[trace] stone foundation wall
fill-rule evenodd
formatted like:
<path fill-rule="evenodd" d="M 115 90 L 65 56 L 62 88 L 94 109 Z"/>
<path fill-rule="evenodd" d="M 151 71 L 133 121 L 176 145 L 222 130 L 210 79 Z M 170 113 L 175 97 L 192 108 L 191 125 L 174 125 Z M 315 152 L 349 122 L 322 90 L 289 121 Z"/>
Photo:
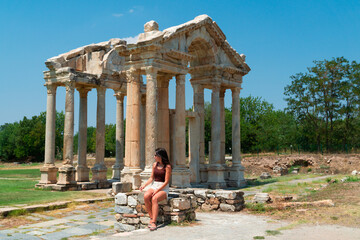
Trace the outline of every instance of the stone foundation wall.
<path fill-rule="evenodd" d="M 179 223 L 186 221 L 190 221 L 195 220 L 196 215 L 194 210 L 199 209 L 203 211 L 230 211 L 232 212 L 239 211 L 244 208 L 244 203 L 243 192 L 239 191 L 223 190 L 195 189 L 174 189 L 169 195 L 168 200 L 165 200 L 159 203 L 159 213 L 157 221 L 158 224 L 166 224 L 172 221 Z M 114 227 L 116 231 L 120 232 L 127 231 L 131 231 L 142 228 L 146 228 L 150 221 L 149 215 L 147 214 L 144 203 L 144 192 L 136 191 L 126 193 L 118 193 L 115 197 L 115 217 L 117 221 Z"/>

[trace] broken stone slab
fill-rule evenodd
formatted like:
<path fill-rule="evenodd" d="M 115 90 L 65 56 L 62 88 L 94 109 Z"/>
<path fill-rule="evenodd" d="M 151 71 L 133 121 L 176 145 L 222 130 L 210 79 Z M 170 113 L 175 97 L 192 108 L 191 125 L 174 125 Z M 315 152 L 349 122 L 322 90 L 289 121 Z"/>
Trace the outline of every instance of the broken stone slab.
<path fill-rule="evenodd" d="M 360 173 L 356 170 L 353 170 L 351 174 L 351 175 L 355 176 L 356 175 Z"/>
<path fill-rule="evenodd" d="M 112 183 L 112 190 L 114 194 L 122 193 L 127 192 L 131 192 L 132 188 L 132 184 L 130 183 L 129 183 L 116 182 Z"/>
<path fill-rule="evenodd" d="M 272 178 L 270 174 L 268 172 L 264 172 L 260 175 L 260 179 L 267 179 Z"/>
<path fill-rule="evenodd" d="M 175 198 L 176 199 L 171 199 L 170 202 L 171 207 L 175 209 L 184 210 L 190 209 L 191 205 L 190 202 L 191 201 L 187 199 Z"/>
<path fill-rule="evenodd" d="M 311 202 L 289 202 L 283 203 L 283 206 L 286 207 L 290 207 L 307 206 L 311 206 L 322 207 L 326 206 L 331 207 L 335 206 L 335 205 L 332 200 L 328 199 L 329 200 L 323 200 Z"/>
<path fill-rule="evenodd" d="M 256 193 L 252 201 L 254 203 L 270 203 L 271 201 L 271 199 L 268 193 Z"/>
<path fill-rule="evenodd" d="M 123 206 L 115 205 L 115 212 L 118 213 L 122 214 L 126 213 L 131 214 L 137 214 L 137 211 L 136 210 L 132 208 L 127 206 Z"/>
<path fill-rule="evenodd" d="M 219 191 L 216 191 L 215 194 L 216 197 L 222 199 L 229 199 L 231 200 L 238 199 L 245 194 L 241 191 L 222 190 Z"/>
<path fill-rule="evenodd" d="M 117 222 L 115 222 L 114 227 L 114 229 L 118 232 L 126 232 L 133 231 L 135 230 L 135 226 L 130 225 Z"/>

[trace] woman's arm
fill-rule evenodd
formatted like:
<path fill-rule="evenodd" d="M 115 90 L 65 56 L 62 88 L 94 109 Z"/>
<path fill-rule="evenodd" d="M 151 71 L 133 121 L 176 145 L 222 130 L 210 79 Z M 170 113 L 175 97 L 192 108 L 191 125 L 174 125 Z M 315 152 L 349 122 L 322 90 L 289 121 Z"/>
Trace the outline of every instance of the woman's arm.
<path fill-rule="evenodd" d="M 152 172 L 150 177 L 145 184 L 140 187 L 139 190 L 141 191 L 148 185 L 153 182 L 154 176 L 154 168 L 156 163 L 154 163 L 152 168 Z"/>
<path fill-rule="evenodd" d="M 166 167 L 166 171 L 165 180 L 164 184 L 156 190 L 154 191 L 153 196 L 160 191 L 162 191 L 169 182 L 171 177 L 171 173 L 172 171 L 171 166 L 169 163 Z"/>

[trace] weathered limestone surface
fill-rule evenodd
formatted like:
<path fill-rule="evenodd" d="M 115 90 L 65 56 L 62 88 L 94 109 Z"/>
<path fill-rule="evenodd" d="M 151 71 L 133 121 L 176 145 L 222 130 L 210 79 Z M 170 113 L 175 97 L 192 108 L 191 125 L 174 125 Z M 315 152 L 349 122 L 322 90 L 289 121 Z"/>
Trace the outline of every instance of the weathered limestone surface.
<path fill-rule="evenodd" d="M 180 188 L 188 187 L 192 184 L 205 184 L 212 188 L 241 187 L 245 183 L 240 153 L 240 122 L 239 95 L 243 78 L 250 70 L 245 61 L 245 55 L 237 53 L 227 41 L 226 37 L 217 24 L 208 15 L 201 15 L 186 23 L 163 30 L 159 30 L 159 24 L 154 21 L 144 24 L 144 32 L 140 34 L 135 44 L 127 44 L 125 40 L 115 39 L 100 43 L 87 45 L 49 59 L 45 63 L 49 71 L 44 72 L 45 84 L 48 88 L 45 162 L 41 172 L 40 185 L 46 186 L 56 183 L 55 150 L 55 138 L 56 88 L 66 86 L 64 141 L 64 164 L 59 171 L 59 182 L 53 189 L 83 189 L 109 187 L 109 183 L 106 178 L 106 167 L 104 163 L 105 143 L 105 93 L 107 89 L 114 89 L 116 98 L 116 159 L 111 182 L 131 183 L 132 189 L 136 189 L 150 176 L 154 150 L 158 147 L 164 147 L 168 152 L 173 168 L 171 184 Z M 87 92 L 96 87 L 97 94 L 96 162 L 92 168 L 93 178 L 89 181 L 89 171 L 86 161 Z M 229 167 L 225 165 L 225 147 L 224 94 L 227 89 L 231 89 L 233 97 L 233 160 Z M 211 145 L 212 153 L 208 163 L 205 158 L 204 145 L 204 89 L 210 89 L 212 93 L 212 138 Z M 76 187 L 73 159 L 74 113 L 74 88 L 80 92 L 79 125 L 79 140 L 78 165 L 76 169 Z M 191 113 L 185 111 L 185 77 L 187 73 L 191 75 L 190 82 L 194 90 L 194 107 Z M 186 161 L 185 136 L 185 127 L 186 117 L 190 121 L 189 162 Z M 126 141 L 124 144 L 123 119 L 123 102 L 126 95 Z M 169 93 L 169 81 L 176 77 L 176 91 Z M 175 109 L 169 109 L 169 95 L 175 95 L 176 101 Z M 142 80 L 142 76 L 146 76 L 146 84 Z M 212 204 L 206 203 L 208 207 L 214 208 Z M 223 203 L 223 208 L 227 208 L 227 203 Z"/>

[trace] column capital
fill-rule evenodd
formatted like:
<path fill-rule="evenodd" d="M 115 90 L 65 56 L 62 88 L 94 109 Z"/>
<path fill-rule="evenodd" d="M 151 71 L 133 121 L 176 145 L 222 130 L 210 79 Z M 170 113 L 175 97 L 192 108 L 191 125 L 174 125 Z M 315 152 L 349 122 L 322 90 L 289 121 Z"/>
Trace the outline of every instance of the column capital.
<path fill-rule="evenodd" d="M 46 84 L 44 85 L 47 89 L 47 93 L 50 94 L 56 94 L 57 85 L 53 84 Z"/>
<path fill-rule="evenodd" d="M 128 83 L 133 82 L 140 82 L 140 71 L 138 69 L 134 68 L 129 68 L 131 69 L 126 70 L 126 78 Z"/>
<path fill-rule="evenodd" d="M 232 94 L 235 95 L 233 94 L 238 95 L 240 94 L 240 92 L 241 88 L 239 87 L 233 87 L 235 88 L 231 88 Z"/>
<path fill-rule="evenodd" d="M 88 92 L 92 90 L 92 88 L 84 87 L 79 87 L 81 88 L 77 88 L 77 89 L 79 93 L 81 98 L 87 97 Z"/>
<path fill-rule="evenodd" d="M 213 83 L 212 86 L 212 91 L 214 92 L 218 92 L 219 94 L 221 86 L 220 83 Z"/>
<path fill-rule="evenodd" d="M 66 91 L 74 91 L 75 87 L 75 82 L 71 81 L 67 81 L 63 84 L 65 84 Z"/>
<path fill-rule="evenodd" d="M 97 86 L 99 87 L 96 87 L 98 95 L 105 95 L 106 89 L 106 87 L 101 86 Z"/>
<path fill-rule="evenodd" d="M 196 83 L 192 83 L 192 87 L 193 87 L 195 93 L 203 93 L 204 91 L 204 86 L 201 84 Z"/>
<path fill-rule="evenodd" d="M 125 95 L 126 97 L 126 93 L 120 90 L 114 90 L 114 96 L 115 96 L 117 100 L 123 101 L 124 97 Z"/>
<path fill-rule="evenodd" d="M 176 84 L 185 84 L 185 75 L 183 74 L 178 74 L 180 75 L 176 75 Z"/>
<path fill-rule="evenodd" d="M 146 73 L 146 75 L 150 75 L 155 74 L 158 72 L 158 68 L 152 66 L 148 66 L 144 68 L 144 69 Z"/>

